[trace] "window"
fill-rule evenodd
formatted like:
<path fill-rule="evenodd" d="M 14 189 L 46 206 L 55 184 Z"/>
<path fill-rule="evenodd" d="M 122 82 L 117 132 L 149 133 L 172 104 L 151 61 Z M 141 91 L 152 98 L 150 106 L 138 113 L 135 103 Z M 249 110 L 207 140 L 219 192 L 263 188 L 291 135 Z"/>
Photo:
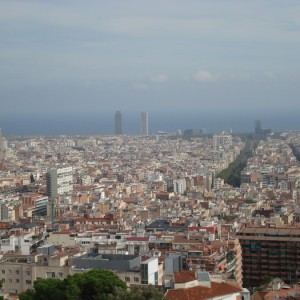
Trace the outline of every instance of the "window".
<path fill-rule="evenodd" d="M 58 275 L 59 277 L 63 277 L 63 273 L 61 272 L 59 272 Z"/>
<path fill-rule="evenodd" d="M 46 278 L 55 278 L 55 272 L 46 272 Z"/>
<path fill-rule="evenodd" d="M 139 282 L 139 277 L 134 277 L 134 282 Z"/>
<path fill-rule="evenodd" d="M 130 282 L 130 277 L 125 277 L 125 282 Z"/>
<path fill-rule="evenodd" d="M 16 283 L 19 283 L 19 279 L 16 279 Z"/>
<path fill-rule="evenodd" d="M 19 274 L 20 273 L 19 270 L 16 270 L 16 274 Z"/>
<path fill-rule="evenodd" d="M 2 274 L 5 274 L 5 270 L 2 270 Z"/>
<path fill-rule="evenodd" d="M 30 283 L 31 285 L 31 280 L 26 280 L 25 283 L 29 285 Z"/>
<path fill-rule="evenodd" d="M 29 272 L 28 270 L 26 273 L 27 276 L 30 276 L 31 274 L 30 270 Z"/>
<path fill-rule="evenodd" d="M 12 283 L 12 279 L 9 279 L 9 283 Z"/>

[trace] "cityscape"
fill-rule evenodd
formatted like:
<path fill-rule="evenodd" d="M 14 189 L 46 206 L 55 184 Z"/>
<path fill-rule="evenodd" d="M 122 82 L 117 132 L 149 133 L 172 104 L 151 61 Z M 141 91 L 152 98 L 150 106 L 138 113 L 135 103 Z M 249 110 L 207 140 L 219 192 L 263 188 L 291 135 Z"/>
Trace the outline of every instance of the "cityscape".
<path fill-rule="evenodd" d="M 201 0 L 103 1 L 43 1 L 1 0 L 0 5 L 0 287 L 0 300 L 286 300 L 300 300 L 300 84 L 299 50 L 300 46 L 300 2 L 292 0 L 279 1 Z"/>
<path fill-rule="evenodd" d="M 263 128 L 260 120 L 253 121 L 253 132 L 236 135 L 227 131 L 208 135 L 205 129 L 188 129 L 174 133 L 160 132 L 150 135 L 148 126 L 149 116 L 147 112 L 140 112 L 140 136 L 122 135 L 122 111 L 115 111 L 115 134 L 108 136 L 6 137 L 2 131 L 0 143 L 1 170 L 0 174 L 1 258 L 0 264 L 3 295 L 16 295 L 32 288 L 35 281 L 40 278 L 64 278 L 93 269 L 103 269 L 112 271 L 129 286 L 152 285 L 164 290 L 166 300 L 180 298 L 183 291 L 188 298 L 190 293 L 207 292 L 223 297 L 219 289 L 229 290 L 231 297 L 243 296 L 247 300 L 270 277 L 265 289 L 266 295 L 286 294 L 297 295 L 299 242 L 300 156 L 300 131 L 273 132 L 269 129 Z"/>

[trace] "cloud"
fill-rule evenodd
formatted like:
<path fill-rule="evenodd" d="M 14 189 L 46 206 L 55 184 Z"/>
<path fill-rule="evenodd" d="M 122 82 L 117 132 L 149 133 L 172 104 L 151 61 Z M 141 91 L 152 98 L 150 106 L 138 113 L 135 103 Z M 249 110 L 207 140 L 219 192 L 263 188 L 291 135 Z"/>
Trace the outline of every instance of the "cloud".
<path fill-rule="evenodd" d="M 203 70 L 200 70 L 196 72 L 193 77 L 197 82 L 212 82 L 216 81 L 216 77 L 211 73 L 207 71 Z"/>
<path fill-rule="evenodd" d="M 153 82 L 158 83 L 162 83 L 167 81 L 168 79 L 168 77 L 164 74 L 159 74 L 155 76 L 152 78 L 152 80 Z"/>
<path fill-rule="evenodd" d="M 134 90 L 144 90 L 148 89 L 148 85 L 147 85 L 143 83 L 135 83 L 137 84 L 133 84 L 132 87 Z"/>

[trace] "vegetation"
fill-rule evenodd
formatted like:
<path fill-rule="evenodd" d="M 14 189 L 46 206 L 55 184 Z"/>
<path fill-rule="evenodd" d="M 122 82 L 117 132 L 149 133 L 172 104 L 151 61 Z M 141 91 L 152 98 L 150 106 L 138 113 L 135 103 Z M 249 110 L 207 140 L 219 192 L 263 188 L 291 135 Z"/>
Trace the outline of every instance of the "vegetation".
<path fill-rule="evenodd" d="M 234 221 L 237 217 L 237 215 L 225 215 L 221 218 L 225 221 L 227 222 L 231 222 Z"/>
<path fill-rule="evenodd" d="M 256 201 L 252 199 L 248 198 L 246 200 L 245 198 L 245 203 L 250 204 L 256 203 Z"/>
<path fill-rule="evenodd" d="M 159 300 L 163 299 L 163 293 L 153 287 L 148 287 L 144 289 L 135 288 L 131 289 L 128 289 L 126 284 L 118 276 L 111 272 L 106 270 L 95 269 L 88 272 L 80 273 L 70 276 L 63 280 L 51 278 L 47 279 L 40 279 L 34 282 L 34 286 L 32 290 L 27 290 L 20 295 L 20 300 L 101 300 L 146 300 L 148 299 Z"/>
<path fill-rule="evenodd" d="M 245 147 L 235 161 L 230 164 L 227 168 L 219 173 L 218 177 L 223 178 L 225 183 L 232 185 L 234 187 L 239 187 L 241 183 L 241 171 L 243 170 L 247 163 L 247 159 L 251 157 L 254 149 L 257 147 L 259 141 L 255 139 L 251 139 L 246 142 L 246 143 Z"/>
<path fill-rule="evenodd" d="M 1 290 L 3 285 L 1 279 L 0 282 L 0 290 Z M 0 298 L 0 300 L 3 300 L 4 299 L 1 295 Z"/>

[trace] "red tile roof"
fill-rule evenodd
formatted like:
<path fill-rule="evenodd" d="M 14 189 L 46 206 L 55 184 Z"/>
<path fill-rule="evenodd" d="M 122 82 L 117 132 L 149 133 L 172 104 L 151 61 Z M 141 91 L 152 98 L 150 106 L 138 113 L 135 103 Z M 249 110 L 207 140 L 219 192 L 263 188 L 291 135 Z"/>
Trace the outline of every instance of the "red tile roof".
<path fill-rule="evenodd" d="M 196 280 L 195 273 L 195 271 L 181 270 L 183 271 L 178 272 L 174 272 L 174 282 L 177 283 L 185 283 Z"/>
<path fill-rule="evenodd" d="M 241 288 L 224 282 L 218 283 L 220 282 L 211 282 L 211 288 L 200 286 L 193 287 L 185 289 L 168 290 L 165 297 L 168 300 L 179 300 L 177 299 L 184 300 L 203 300 L 210 299 L 214 297 L 218 297 L 232 294 L 241 292 Z"/>
<path fill-rule="evenodd" d="M 127 239 L 125 240 L 130 241 L 149 241 L 149 237 L 127 237 Z"/>

